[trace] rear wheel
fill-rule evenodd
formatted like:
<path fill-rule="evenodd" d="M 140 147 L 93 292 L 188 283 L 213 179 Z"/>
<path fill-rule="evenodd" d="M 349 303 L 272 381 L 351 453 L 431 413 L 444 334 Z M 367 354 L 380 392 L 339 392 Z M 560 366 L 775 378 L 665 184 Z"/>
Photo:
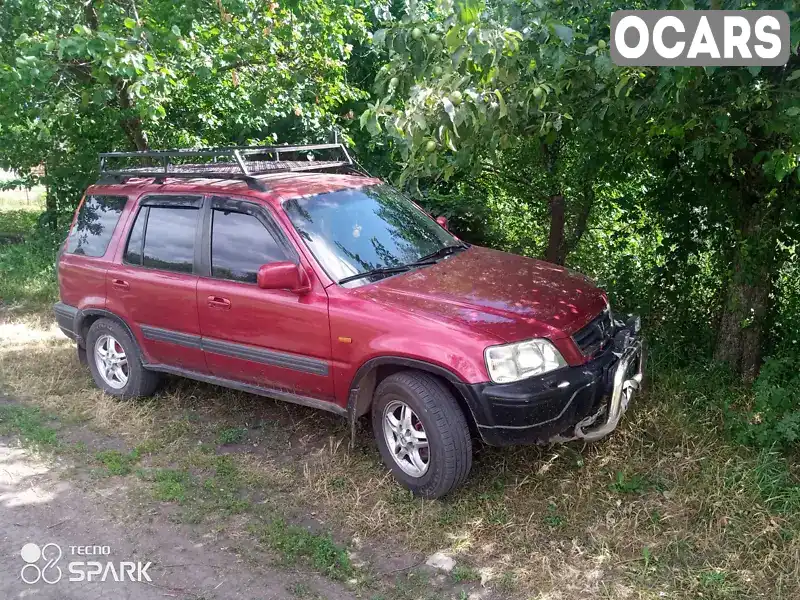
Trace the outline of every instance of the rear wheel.
<path fill-rule="evenodd" d="M 88 364 L 96 384 L 107 393 L 122 398 L 129 398 L 152 395 L 160 380 L 159 374 L 145 369 L 142 364 L 138 347 L 134 341 L 122 325 L 110 319 L 99 319 L 91 325 L 86 339 Z"/>
<path fill-rule="evenodd" d="M 470 432 L 465 418 L 454 397 L 441 381 L 425 372 L 404 371 L 392 375 L 383 380 L 376 390 L 372 410 L 373 428 L 382 458 L 399 482 L 416 494 L 428 498 L 439 498 L 460 485 L 466 478 L 471 467 L 472 451 Z"/>

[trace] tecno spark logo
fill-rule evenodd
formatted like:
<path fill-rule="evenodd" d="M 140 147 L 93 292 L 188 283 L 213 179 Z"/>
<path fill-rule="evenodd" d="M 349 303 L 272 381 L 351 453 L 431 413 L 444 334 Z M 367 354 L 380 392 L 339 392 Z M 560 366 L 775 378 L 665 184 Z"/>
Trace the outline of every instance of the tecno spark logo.
<path fill-rule="evenodd" d="M 22 568 L 21 573 L 21 577 L 24 582 L 28 584 L 33 584 L 37 583 L 41 580 L 49 584 L 55 584 L 62 578 L 62 570 L 55 564 L 61 559 L 62 555 L 60 547 L 53 543 L 49 543 L 41 548 L 35 543 L 29 543 L 22 546 L 21 555 L 26 564 Z M 42 558 L 45 564 L 40 568 L 39 563 Z"/>
<path fill-rule="evenodd" d="M 84 560 L 84 557 L 99 557 L 108 556 L 111 552 L 109 546 L 72 546 L 68 546 L 70 555 L 81 558 L 81 560 L 72 560 L 66 563 L 66 569 L 69 574 L 68 581 L 72 582 L 89 581 L 115 581 L 120 582 L 125 581 L 148 582 L 152 581 L 147 571 L 151 567 L 151 562 L 146 563 L 127 561 L 116 562 L 108 560 Z M 20 576 L 24 583 L 31 585 L 41 582 L 54 585 L 62 579 L 63 573 L 59 563 L 63 555 L 61 547 L 54 543 L 49 543 L 41 547 L 34 543 L 26 543 L 21 550 L 21 557 L 25 563 L 21 570 Z"/>

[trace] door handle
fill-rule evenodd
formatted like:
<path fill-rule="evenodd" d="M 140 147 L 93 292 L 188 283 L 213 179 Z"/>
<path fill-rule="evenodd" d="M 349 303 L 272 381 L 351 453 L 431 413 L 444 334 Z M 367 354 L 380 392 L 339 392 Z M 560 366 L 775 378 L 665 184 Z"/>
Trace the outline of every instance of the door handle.
<path fill-rule="evenodd" d="M 112 282 L 112 287 L 113 287 L 120 290 L 129 290 L 130 286 L 128 282 L 124 280 L 120 279 L 113 279 Z"/>
<path fill-rule="evenodd" d="M 231 306 L 231 302 L 229 299 L 211 295 L 213 296 L 208 296 L 207 301 L 209 307 L 216 308 L 229 309 Z"/>

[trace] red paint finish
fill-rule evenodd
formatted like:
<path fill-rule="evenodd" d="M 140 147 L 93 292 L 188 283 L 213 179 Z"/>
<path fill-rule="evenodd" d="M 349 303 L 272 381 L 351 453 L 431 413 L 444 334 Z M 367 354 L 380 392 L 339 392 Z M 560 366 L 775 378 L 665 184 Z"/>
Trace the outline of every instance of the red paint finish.
<path fill-rule="evenodd" d="M 318 280 L 314 278 L 309 292 L 301 295 L 287 290 L 266 290 L 252 284 L 201 277 L 197 287 L 197 304 L 199 311 L 201 332 L 204 337 L 243 345 L 258 350 L 272 351 L 304 358 L 314 358 L 329 363 L 331 356 L 331 343 L 328 322 L 328 297 Z M 274 388 L 320 399 L 333 400 L 333 380 L 331 370 L 325 376 L 206 351 L 206 359 L 212 374 L 221 377 Z M 231 305 L 224 309 L 207 302 L 210 296 L 228 299 Z"/>
<path fill-rule="evenodd" d="M 250 190 L 242 181 L 168 180 L 163 185 L 139 178 L 124 185 L 92 186 L 86 193 L 128 195 L 129 199 L 105 256 L 96 259 L 64 254 L 59 261 L 59 280 L 62 301 L 78 308 L 105 307 L 131 326 L 147 360 L 329 401 L 345 408 L 356 371 L 370 359 L 401 356 L 445 368 L 466 384 L 489 381 L 483 357 L 486 346 L 540 337 L 551 339 L 571 366 L 586 362 L 570 336 L 603 310 L 606 295 L 582 275 L 548 263 L 475 246 L 432 265 L 353 288 L 340 287 L 327 277 L 290 223 L 280 204 L 293 197 L 377 184 L 379 180 L 349 175 L 311 174 L 277 174 L 263 179 L 270 192 Z M 230 196 L 263 205 L 299 256 L 298 289 L 263 289 L 259 285 L 122 264 L 124 245 L 141 197 L 149 193 Z M 157 327 L 211 342 L 204 348 L 145 339 L 141 326 Z M 283 361 L 312 364 L 313 368 L 290 368 L 263 358 L 277 355 Z M 216 341 L 238 350 L 234 353 L 211 349 Z M 284 278 L 287 265 L 278 268 Z"/>

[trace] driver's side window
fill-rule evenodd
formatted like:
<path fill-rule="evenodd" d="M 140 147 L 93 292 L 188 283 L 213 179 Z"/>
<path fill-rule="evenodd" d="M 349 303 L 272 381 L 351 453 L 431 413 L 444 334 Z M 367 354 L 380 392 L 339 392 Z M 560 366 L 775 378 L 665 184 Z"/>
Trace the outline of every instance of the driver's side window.
<path fill-rule="evenodd" d="M 212 277 L 256 284 L 258 268 L 264 264 L 287 260 L 286 253 L 274 236 L 255 214 L 231 210 L 216 203 L 212 209 L 211 250 L 211 271 Z"/>

